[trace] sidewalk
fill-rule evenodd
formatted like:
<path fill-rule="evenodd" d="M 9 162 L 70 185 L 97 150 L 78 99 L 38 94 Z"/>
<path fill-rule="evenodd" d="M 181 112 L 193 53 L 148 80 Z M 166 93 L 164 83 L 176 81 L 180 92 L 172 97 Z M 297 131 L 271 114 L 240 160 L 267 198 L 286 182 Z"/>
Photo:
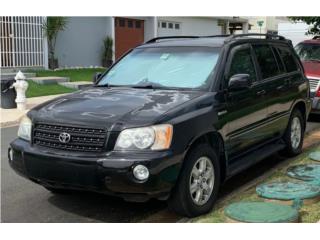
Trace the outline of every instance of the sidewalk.
<path fill-rule="evenodd" d="M 20 111 L 16 109 L 6 109 L 0 108 L 0 117 L 1 115 L 0 123 L 0 127 L 8 127 L 13 126 L 18 124 L 22 116 L 32 108 L 36 106 L 37 105 L 55 98 L 61 96 L 66 95 L 64 94 L 59 94 L 57 95 L 43 96 L 41 97 L 27 98 L 27 110 L 23 111 Z"/>

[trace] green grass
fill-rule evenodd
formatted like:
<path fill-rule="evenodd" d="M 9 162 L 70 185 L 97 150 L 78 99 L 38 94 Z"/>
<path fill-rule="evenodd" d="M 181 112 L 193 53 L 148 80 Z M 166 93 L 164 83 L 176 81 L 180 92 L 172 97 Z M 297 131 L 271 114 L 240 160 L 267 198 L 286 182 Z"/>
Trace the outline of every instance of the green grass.
<path fill-rule="evenodd" d="M 33 71 L 31 72 L 35 72 L 37 77 L 55 76 L 64 77 L 69 77 L 71 82 L 78 81 L 89 81 L 91 82 L 95 73 L 99 72 L 103 72 L 107 69 L 103 68 L 85 68 L 83 69 L 67 69 L 52 71 L 54 70 L 43 70 Z"/>
<path fill-rule="evenodd" d="M 31 81 L 28 81 L 29 85 L 29 86 L 26 93 L 27 97 L 27 98 L 34 97 L 51 95 L 67 93 L 70 93 L 76 90 L 68 88 L 61 86 L 57 84 L 46 85 L 42 85 L 35 83 Z"/>
<path fill-rule="evenodd" d="M 243 192 L 241 192 L 231 199 L 227 199 L 223 201 L 216 205 L 212 211 L 206 215 L 193 219 L 192 222 L 205 223 L 220 223 L 227 222 L 227 218 L 224 214 L 224 208 L 228 205 L 235 202 L 244 201 L 264 201 L 256 194 L 255 187 L 255 186 Z M 304 205 L 300 210 L 300 221 L 304 223 L 314 223 L 320 220 L 320 202 L 316 202 L 318 203 Z M 293 165 L 311 163 L 316 163 L 308 158 L 309 154 L 314 151 L 320 151 L 320 146 L 317 146 L 304 152 L 304 153 L 295 158 L 289 165 Z M 262 182 L 278 181 L 293 180 L 286 176 L 286 170 L 289 166 L 285 166 L 276 170 L 271 176 Z"/>
<path fill-rule="evenodd" d="M 43 70 L 29 71 L 36 73 L 36 77 L 56 76 L 61 77 L 69 77 L 71 82 L 78 81 L 86 81 L 91 82 L 95 73 L 99 72 L 103 72 L 107 69 L 103 68 L 86 68 L 82 69 L 67 69 L 52 71 L 54 70 Z M 26 94 L 28 98 L 33 97 L 52 95 L 58 94 L 69 93 L 75 91 L 74 89 L 70 89 L 63 86 L 57 84 L 43 85 L 37 84 L 31 81 L 28 81 L 29 87 Z"/>

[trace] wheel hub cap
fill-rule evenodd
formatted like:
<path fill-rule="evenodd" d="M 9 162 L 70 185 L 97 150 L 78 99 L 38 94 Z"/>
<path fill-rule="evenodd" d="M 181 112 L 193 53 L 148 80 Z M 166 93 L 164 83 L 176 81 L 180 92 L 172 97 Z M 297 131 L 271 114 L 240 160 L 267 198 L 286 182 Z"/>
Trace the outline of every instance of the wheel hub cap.
<path fill-rule="evenodd" d="M 198 159 L 193 167 L 190 178 L 189 185 L 190 194 L 192 199 L 195 204 L 200 205 L 204 205 L 209 199 L 212 193 L 214 185 L 214 170 L 213 165 L 211 161 L 208 157 L 202 157 Z"/>
<path fill-rule="evenodd" d="M 291 142 L 292 148 L 297 149 L 299 147 L 301 140 L 301 123 L 299 118 L 298 117 L 294 117 L 291 124 Z"/>

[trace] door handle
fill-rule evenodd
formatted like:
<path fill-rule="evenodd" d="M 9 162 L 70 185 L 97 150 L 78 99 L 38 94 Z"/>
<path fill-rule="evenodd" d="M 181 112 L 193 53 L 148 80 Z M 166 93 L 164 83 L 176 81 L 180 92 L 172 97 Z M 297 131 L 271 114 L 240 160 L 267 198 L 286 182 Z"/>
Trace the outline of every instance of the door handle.
<path fill-rule="evenodd" d="M 266 93 L 266 91 L 265 90 L 262 90 L 257 92 L 256 93 L 257 96 L 265 95 Z"/>
<path fill-rule="evenodd" d="M 283 85 L 279 86 L 278 85 L 277 90 L 282 90 L 286 87 Z"/>

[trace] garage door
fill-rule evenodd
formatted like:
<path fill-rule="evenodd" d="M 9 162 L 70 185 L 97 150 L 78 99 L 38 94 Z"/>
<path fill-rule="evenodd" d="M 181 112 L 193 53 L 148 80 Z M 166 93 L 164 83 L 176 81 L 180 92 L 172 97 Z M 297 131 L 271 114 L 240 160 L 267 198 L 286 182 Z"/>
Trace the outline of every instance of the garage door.
<path fill-rule="evenodd" d="M 144 24 L 143 20 L 132 19 L 126 18 L 115 18 L 115 55 L 116 59 L 117 59 L 130 49 L 135 47 L 139 45 L 144 42 Z"/>

